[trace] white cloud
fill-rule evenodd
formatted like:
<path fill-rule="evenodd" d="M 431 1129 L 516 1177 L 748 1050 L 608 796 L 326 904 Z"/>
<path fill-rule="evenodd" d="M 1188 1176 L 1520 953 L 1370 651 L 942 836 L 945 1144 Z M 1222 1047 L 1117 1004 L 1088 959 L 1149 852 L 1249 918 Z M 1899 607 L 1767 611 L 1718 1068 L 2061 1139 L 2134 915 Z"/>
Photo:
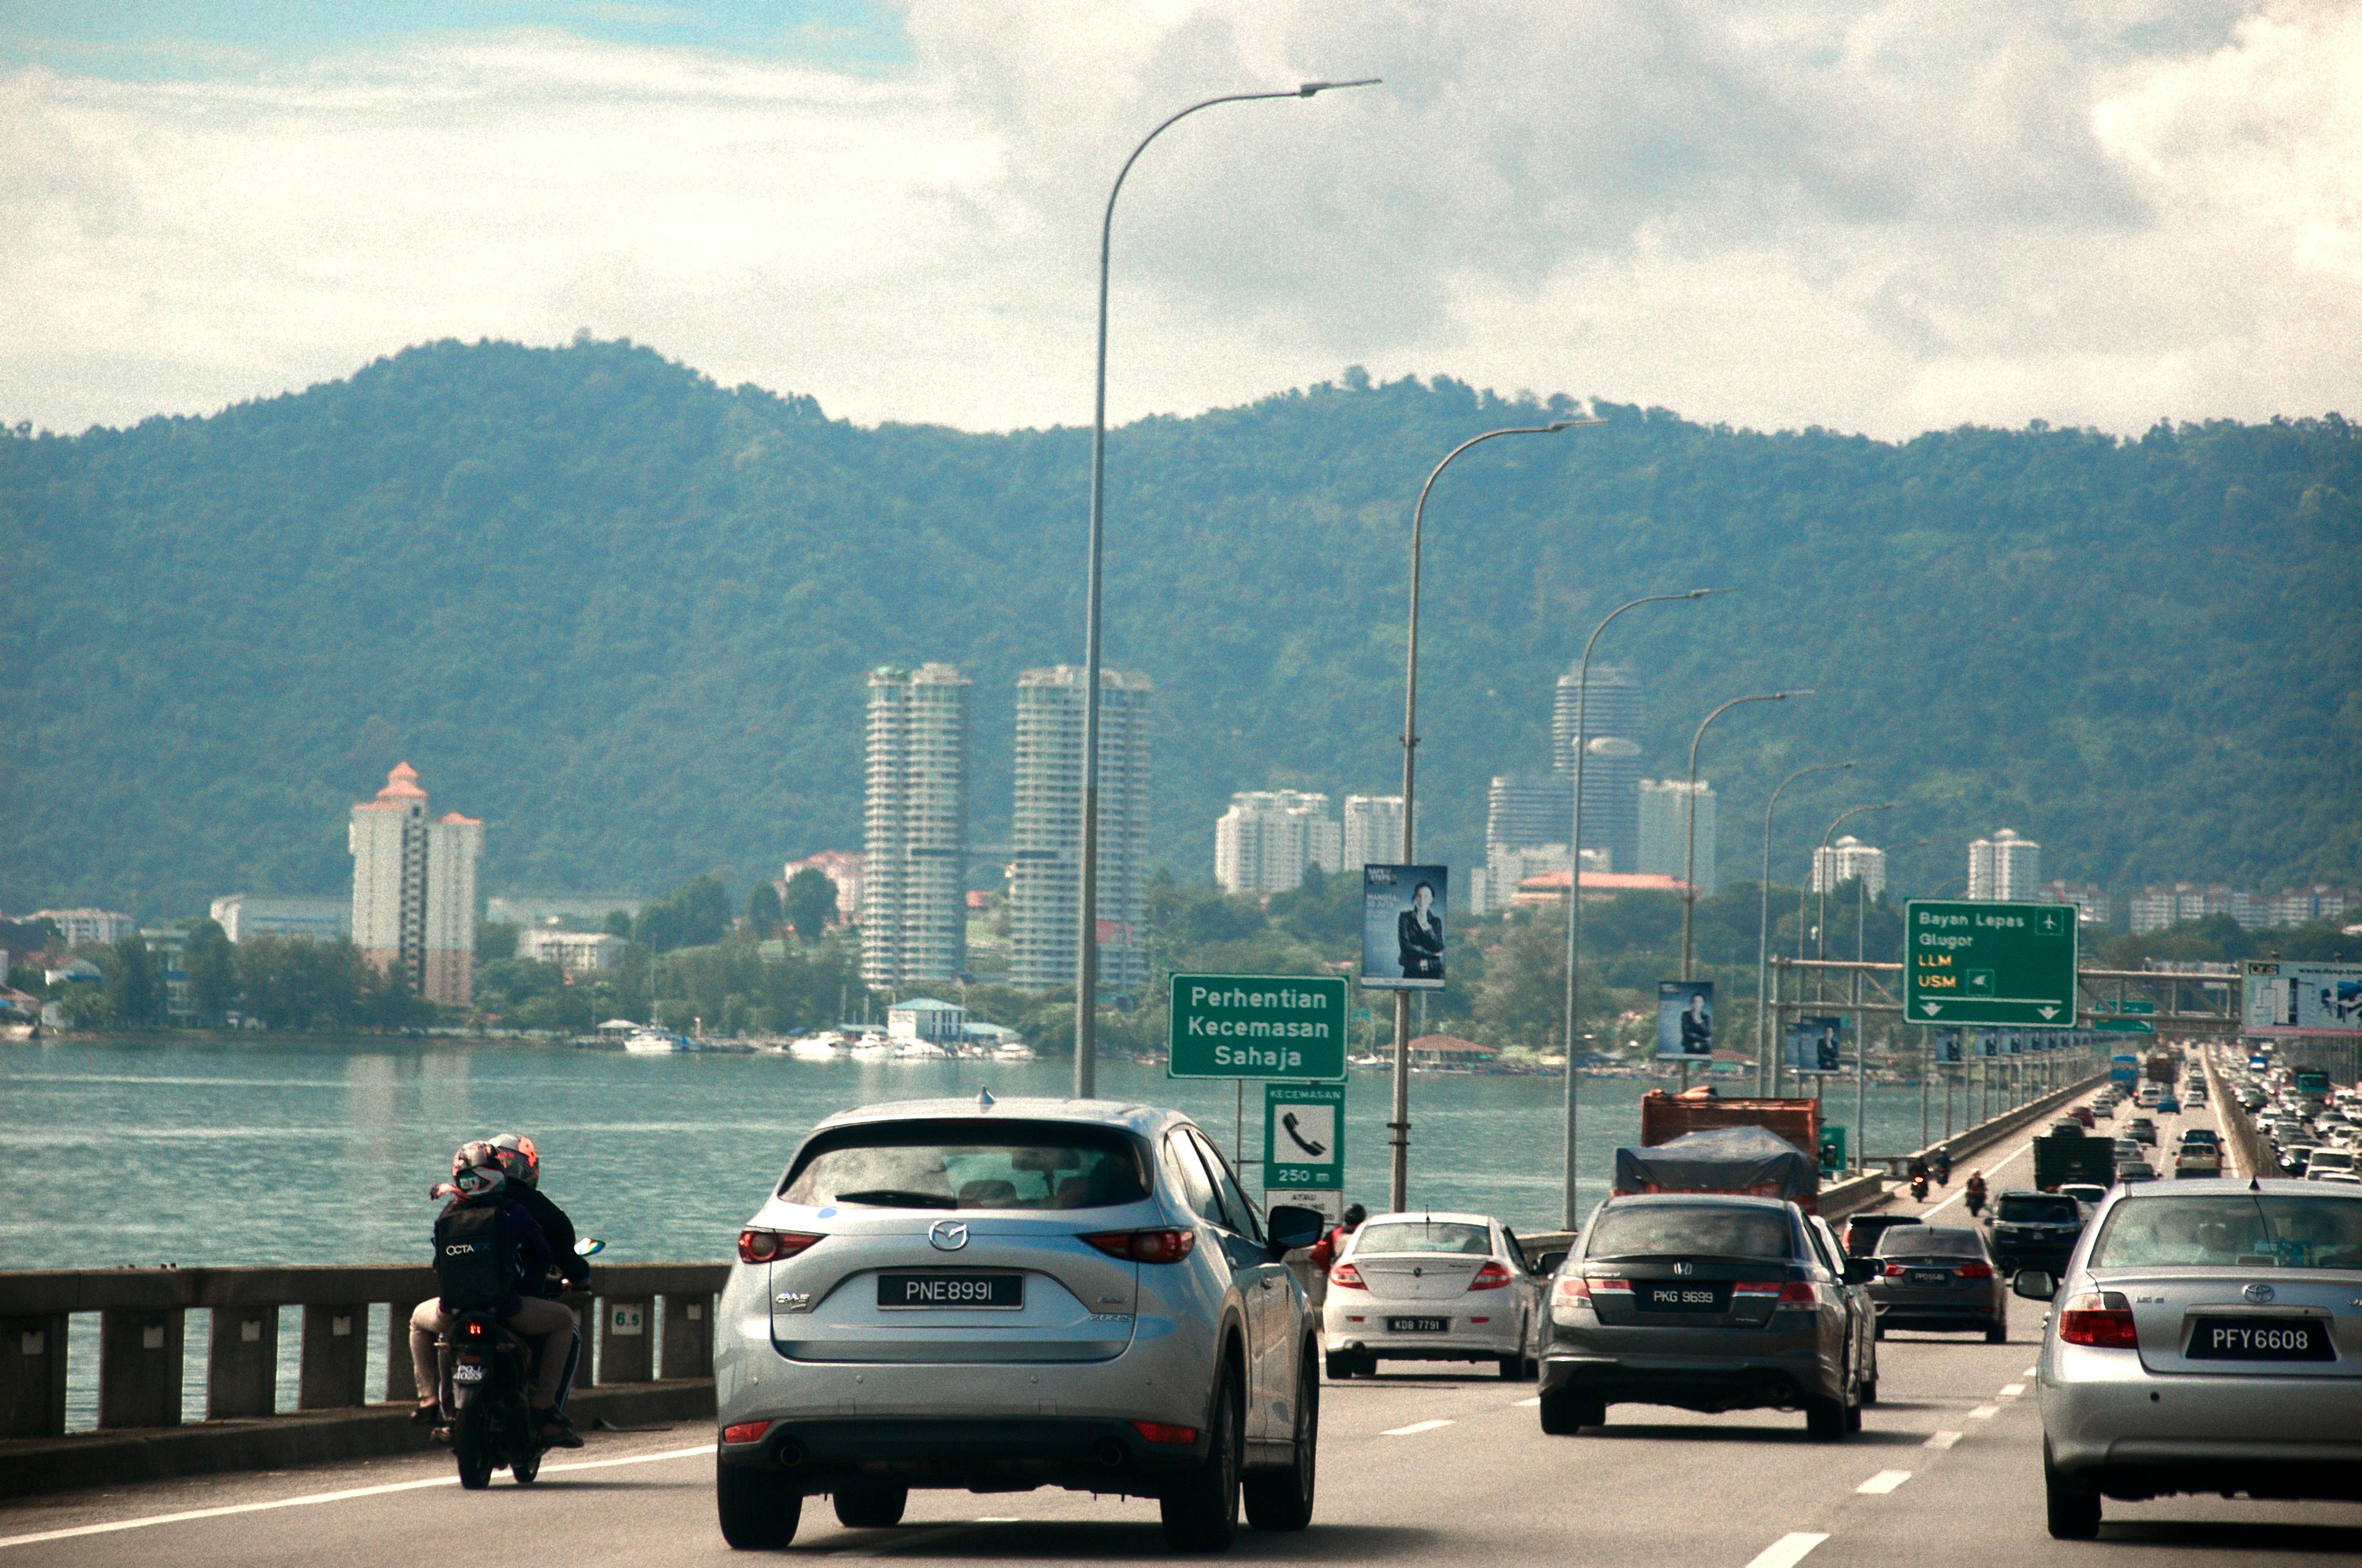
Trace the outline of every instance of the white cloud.
<path fill-rule="evenodd" d="M 996 427 L 1087 418 L 1093 271 L 1104 185 L 1133 138 L 1192 95 L 1316 76 L 1385 75 L 1385 88 L 1212 110 L 1169 133 L 1141 162 L 1119 212 L 1111 405 L 1120 416 L 1240 401 L 1362 362 L 1380 375 L 1445 372 L 1485 385 L 1597 393 L 1744 425 L 1830 425 L 1893 436 L 1970 420 L 2145 426 L 2155 415 L 2309 414 L 2353 401 L 2362 264 L 2362 16 L 2335 6 L 2065 5 L 1520 4 L 978 4 L 915 0 L 906 17 L 912 63 L 887 76 L 535 34 L 406 41 L 171 81 L 127 83 L 31 67 L 1 79 L 0 415 L 71 428 L 280 392 L 425 337 L 632 336 L 717 376 L 815 393 L 833 414 Z"/>

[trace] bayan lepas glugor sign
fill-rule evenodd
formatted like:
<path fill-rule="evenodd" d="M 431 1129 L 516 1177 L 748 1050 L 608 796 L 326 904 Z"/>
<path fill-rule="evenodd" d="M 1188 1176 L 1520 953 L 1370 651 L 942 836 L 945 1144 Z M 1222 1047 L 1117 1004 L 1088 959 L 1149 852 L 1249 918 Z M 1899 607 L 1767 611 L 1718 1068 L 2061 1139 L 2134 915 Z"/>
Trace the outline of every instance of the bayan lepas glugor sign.
<path fill-rule="evenodd" d="M 1168 1042 L 1169 1077 L 1337 1081 L 1345 1078 L 1346 982 L 1341 977 L 1173 975 Z"/>
<path fill-rule="evenodd" d="M 2062 1029 L 2076 1026 L 2077 945 L 2076 910 L 2068 904 L 1953 900 L 1909 900 L 1905 907 L 1904 1014 L 1914 1023 Z"/>

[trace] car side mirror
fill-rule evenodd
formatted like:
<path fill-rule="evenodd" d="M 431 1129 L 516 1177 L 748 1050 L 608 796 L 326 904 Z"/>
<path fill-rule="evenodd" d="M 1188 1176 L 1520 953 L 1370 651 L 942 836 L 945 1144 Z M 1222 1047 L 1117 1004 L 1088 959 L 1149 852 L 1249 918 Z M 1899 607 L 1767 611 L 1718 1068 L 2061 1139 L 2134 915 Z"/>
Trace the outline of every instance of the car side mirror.
<path fill-rule="evenodd" d="M 1882 1266 L 1873 1258 L 1847 1258 L 1843 1267 L 1843 1276 L 1847 1284 L 1865 1284 L 1880 1275 Z"/>
<path fill-rule="evenodd" d="M 1271 1249 L 1275 1255 L 1312 1245 L 1319 1240 L 1326 1224 L 1324 1217 L 1317 1210 L 1298 1206 L 1281 1205 L 1271 1208 L 1265 1218 L 1265 1228 Z"/>
<path fill-rule="evenodd" d="M 2026 1299 L 2046 1302 L 2051 1301 L 2057 1293 L 2058 1281 L 2047 1272 L 2036 1270 L 2021 1270 L 2014 1276 L 2012 1283 L 2013 1294 Z"/>
<path fill-rule="evenodd" d="M 1569 1254 L 1568 1251 L 1562 1249 L 1541 1253 L 1535 1262 L 1534 1271 L 1544 1275 L 1554 1275 L 1565 1262 Z"/>

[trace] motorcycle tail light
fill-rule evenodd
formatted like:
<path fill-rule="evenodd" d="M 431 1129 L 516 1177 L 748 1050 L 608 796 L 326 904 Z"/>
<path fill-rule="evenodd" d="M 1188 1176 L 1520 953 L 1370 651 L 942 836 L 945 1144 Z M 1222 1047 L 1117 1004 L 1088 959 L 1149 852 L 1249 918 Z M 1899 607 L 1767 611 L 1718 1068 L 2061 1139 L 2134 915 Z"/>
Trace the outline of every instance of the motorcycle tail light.
<path fill-rule="evenodd" d="M 1085 1234 L 1079 1239 L 1109 1256 L 1144 1264 L 1175 1264 L 1186 1259 L 1194 1249 L 1195 1231 L 1177 1228 L 1159 1228 L 1138 1231 Z"/>
<path fill-rule="evenodd" d="M 465 1325 L 465 1333 L 471 1338 L 480 1338 L 485 1333 L 484 1326 L 480 1320 L 470 1320 Z"/>
<path fill-rule="evenodd" d="M 742 1262 L 753 1264 L 784 1261 L 793 1258 L 822 1238 L 816 1234 L 789 1232 L 756 1228 L 741 1230 L 738 1238 L 738 1253 Z"/>
<path fill-rule="evenodd" d="M 2125 1296 L 2119 1292 L 2083 1291 L 2068 1298 L 2060 1309 L 2059 1334 L 2062 1342 L 2097 1348 L 2138 1349 L 2136 1323 Z"/>
<path fill-rule="evenodd" d="M 1328 1278 L 1331 1287 L 1359 1290 L 1367 1290 L 1366 1286 L 1355 1266 L 1350 1263 L 1339 1263 L 1331 1270 Z"/>
<path fill-rule="evenodd" d="M 1511 1284 L 1512 1276 L 1507 1267 L 1498 1261 L 1487 1260 L 1477 1271 L 1468 1286 L 1470 1291 L 1482 1291 L 1507 1287 Z"/>

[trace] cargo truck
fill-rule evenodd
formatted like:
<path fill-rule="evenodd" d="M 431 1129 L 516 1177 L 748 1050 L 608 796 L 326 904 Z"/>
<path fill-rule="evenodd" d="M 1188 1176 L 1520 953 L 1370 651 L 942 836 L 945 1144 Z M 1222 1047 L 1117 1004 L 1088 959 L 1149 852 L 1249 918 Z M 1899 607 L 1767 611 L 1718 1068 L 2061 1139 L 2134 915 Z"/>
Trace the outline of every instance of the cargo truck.
<path fill-rule="evenodd" d="M 2062 1184 L 2083 1183 L 2106 1187 L 2114 1184 L 2113 1141 L 2103 1138 L 2053 1134 L 2033 1140 L 2035 1187 L 2045 1191 L 2056 1191 Z"/>
<path fill-rule="evenodd" d="M 1798 1182 L 1782 1166 L 1780 1196 L 1789 1197 L 1808 1212 L 1816 1211 L 1821 1122 L 1819 1102 L 1810 1099 L 1719 1098 L 1703 1087 L 1676 1096 L 1659 1090 L 1647 1093 L 1640 1101 L 1640 1150 L 1655 1148 L 1695 1133 L 1749 1127 L 1769 1132 L 1805 1156 L 1806 1174 Z M 1686 1190 L 1736 1190 L 1739 1188 L 1683 1187 Z M 1624 1168 L 1619 1150 L 1619 1172 Z"/>

